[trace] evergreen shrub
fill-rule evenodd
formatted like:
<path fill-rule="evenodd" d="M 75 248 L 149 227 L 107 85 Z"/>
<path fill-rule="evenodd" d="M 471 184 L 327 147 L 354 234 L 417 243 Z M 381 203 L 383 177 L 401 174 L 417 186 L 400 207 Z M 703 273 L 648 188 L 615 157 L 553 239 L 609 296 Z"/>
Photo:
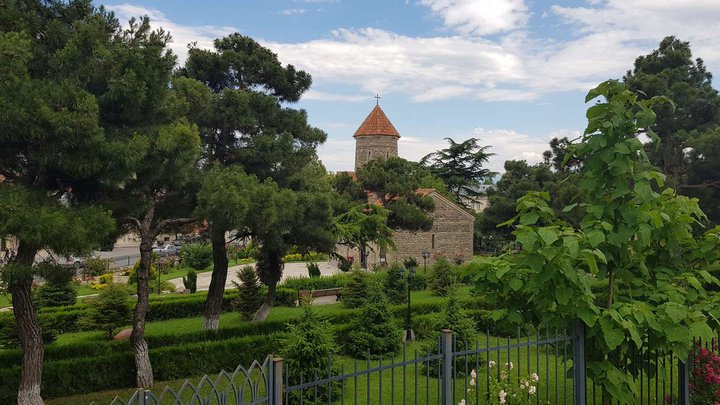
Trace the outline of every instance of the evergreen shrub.
<path fill-rule="evenodd" d="M 385 292 L 390 302 L 397 304 L 406 302 L 407 298 L 407 290 L 408 286 L 406 270 L 401 265 L 396 263 L 389 266 L 387 271 L 384 283 Z"/>
<path fill-rule="evenodd" d="M 89 311 L 85 317 L 80 320 L 81 324 L 89 329 L 95 329 L 102 330 L 107 333 L 108 338 L 112 339 L 114 330 L 129 323 L 131 314 L 128 289 L 124 286 L 114 283 L 110 283 L 107 288 L 103 289 L 95 303 L 89 307 Z"/>
<path fill-rule="evenodd" d="M 198 270 L 203 270 L 212 264 L 213 260 L 213 255 L 212 248 L 209 244 L 201 243 L 184 245 L 181 249 L 180 256 L 182 265 Z"/>
<path fill-rule="evenodd" d="M 247 320 L 252 319 L 255 313 L 262 305 L 263 297 L 261 290 L 260 283 L 254 267 L 250 266 L 243 266 L 236 274 L 240 282 L 232 281 L 238 291 L 238 296 L 233 302 L 233 308 L 240 313 L 242 319 Z"/>
<path fill-rule="evenodd" d="M 187 273 L 187 277 L 183 277 L 183 284 L 185 288 L 186 289 L 190 291 L 190 293 L 195 293 L 197 290 L 197 274 L 194 269 L 190 268 Z"/>
<path fill-rule="evenodd" d="M 366 357 L 369 351 L 372 355 L 385 355 L 397 351 L 402 342 L 402 333 L 389 307 L 387 299 L 382 290 L 382 286 L 378 283 L 370 283 L 368 290 L 367 298 L 360 309 L 360 313 L 353 318 L 348 329 L 344 346 L 344 351 L 351 355 L 361 358 Z"/>
<path fill-rule="evenodd" d="M 356 270 L 349 273 L 351 278 L 343 288 L 341 295 L 341 301 L 346 308 L 359 308 L 364 302 L 368 292 L 368 286 L 367 273 L 362 270 Z"/>
<path fill-rule="evenodd" d="M 454 270 L 454 266 L 445 258 L 438 258 L 431 269 L 427 282 L 429 289 L 436 295 L 445 296 L 452 287 L 453 285 L 457 283 L 457 276 Z"/>
<path fill-rule="evenodd" d="M 308 271 L 309 277 L 313 278 L 317 278 L 321 277 L 321 272 L 317 263 L 313 262 L 311 262 L 306 265 Z"/>

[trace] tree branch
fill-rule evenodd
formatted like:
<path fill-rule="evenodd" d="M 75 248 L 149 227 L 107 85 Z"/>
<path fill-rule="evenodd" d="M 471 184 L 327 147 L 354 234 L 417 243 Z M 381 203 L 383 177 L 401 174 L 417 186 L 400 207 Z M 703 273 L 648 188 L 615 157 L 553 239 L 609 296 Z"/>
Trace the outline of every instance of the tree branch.
<path fill-rule="evenodd" d="M 684 189 L 693 189 L 706 188 L 713 187 L 720 188 L 720 180 L 716 180 L 714 181 L 697 184 L 689 185 L 681 185 L 680 187 Z"/>
<path fill-rule="evenodd" d="M 171 219 L 165 219 L 158 222 L 153 231 L 153 234 L 158 234 L 162 232 L 165 228 L 174 225 L 183 225 L 192 223 L 198 220 L 195 218 L 173 218 Z"/>
<path fill-rule="evenodd" d="M 141 224 L 139 219 L 132 217 L 128 217 L 121 220 L 121 223 L 126 224 L 130 224 L 132 225 L 139 231 L 141 227 Z"/>

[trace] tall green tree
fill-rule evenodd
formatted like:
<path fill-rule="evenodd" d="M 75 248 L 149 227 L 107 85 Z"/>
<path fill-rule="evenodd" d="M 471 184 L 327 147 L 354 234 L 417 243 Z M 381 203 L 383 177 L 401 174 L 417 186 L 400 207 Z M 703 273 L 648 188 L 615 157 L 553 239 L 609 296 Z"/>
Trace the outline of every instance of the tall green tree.
<path fill-rule="evenodd" d="M 495 154 L 487 152 L 490 146 L 479 146 L 479 139 L 471 138 L 459 143 L 455 142 L 452 138 L 444 138 L 450 144 L 448 148 L 436 151 L 423 157 L 420 164 L 427 166 L 433 174 L 442 180 L 449 191 L 453 194 L 455 201 L 464 206 L 464 198 L 472 199 L 481 195 L 479 188 L 484 182 L 497 174 L 482 166 Z"/>
<path fill-rule="evenodd" d="M 217 163 L 223 166 L 241 165 L 246 173 L 261 179 L 269 178 L 280 187 L 300 191 L 297 174 L 316 160 L 316 146 L 327 138 L 324 132 L 308 125 L 306 111 L 286 107 L 290 103 L 297 102 L 311 84 L 310 75 L 289 65 L 283 66 L 278 60 L 276 55 L 250 38 L 239 34 L 233 34 L 215 41 L 213 50 L 191 48 L 185 65 L 179 72 L 181 77 L 176 80 L 184 102 L 188 104 L 193 114 L 191 118 L 199 127 L 203 142 L 204 160 L 208 165 Z M 213 328 L 220 308 L 212 303 L 222 300 L 224 284 L 217 281 L 227 275 L 227 259 L 216 258 L 206 309 L 205 328 Z M 214 256 L 226 256 L 224 233 L 211 230 Z"/>
<path fill-rule="evenodd" d="M 671 36 L 663 39 L 656 50 L 647 55 L 639 56 L 635 61 L 632 71 L 628 71 L 623 80 L 631 90 L 642 92 L 642 97 L 665 96 L 673 100 L 678 108 L 673 108 L 667 104 L 657 105 L 653 108 L 658 117 L 652 128 L 657 135 L 651 142 L 647 150 L 651 162 L 668 176 L 668 185 L 679 189 L 684 192 L 684 188 L 689 185 L 688 173 L 693 169 L 693 155 L 687 152 L 696 146 L 691 132 L 710 129 L 720 124 L 720 98 L 717 90 L 712 87 L 712 74 L 708 72 L 702 59 L 693 59 L 690 44 Z M 692 184 L 692 188 L 713 187 L 720 183 L 718 178 L 696 184 Z"/>
<path fill-rule="evenodd" d="M 357 170 L 357 182 L 360 189 L 365 191 L 370 202 L 379 204 L 389 211 L 387 225 L 394 230 L 425 231 L 431 229 L 433 221 L 430 215 L 435 208 L 432 198 L 418 192 L 432 177 L 426 168 L 417 163 L 396 157 L 373 160 Z"/>
<path fill-rule="evenodd" d="M 366 203 L 352 207 L 346 212 L 335 218 L 335 221 L 339 238 L 339 243 L 345 245 L 358 249 L 360 253 L 360 264 L 362 268 L 367 269 L 367 257 L 368 251 L 374 245 L 381 249 L 394 248 L 395 244 L 392 238 L 392 230 L 387 224 L 387 219 L 390 212 L 383 207 L 375 204 Z"/>
<path fill-rule="evenodd" d="M 703 214 L 696 201 L 665 187 L 663 174 L 650 167 L 637 134 L 646 131 L 651 135 L 655 114 L 653 107 L 665 98 L 642 99 L 618 81 L 607 81 L 590 91 L 585 100 L 602 99 L 587 110 L 588 126 L 581 141 L 571 147 L 572 154 L 583 161 L 578 186 L 584 197 L 584 203 L 568 205 L 563 211 L 572 211 L 584 205 L 583 218 L 576 227 L 562 221 L 548 203 L 550 197 L 547 192 L 530 192 L 518 200 L 518 214 L 507 222 L 515 225 L 514 237 L 521 247 L 520 252 L 491 260 L 486 269 L 477 273 L 480 289 L 489 292 L 489 301 L 503 308 L 496 314 L 517 323 L 529 322 L 551 327 L 563 327 L 580 318 L 586 327 L 588 366 L 592 379 L 602 387 L 603 404 L 609 404 L 614 400 L 633 403 L 639 398 L 638 371 L 650 366 L 652 360 L 633 354 L 641 352 L 673 353 L 683 359 L 695 337 L 710 338 L 718 325 L 717 314 L 718 297 L 707 293 L 705 287 L 719 283 L 707 270 L 720 262 L 720 228 L 712 229 L 700 238 L 693 235 L 693 225 L 702 220 Z"/>
<path fill-rule="evenodd" d="M 96 206 L 97 192 L 106 172 L 106 134 L 114 128 L 110 106 L 123 87 L 116 66 L 124 64 L 123 50 L 133 46 L 122 33 L 117 20 L 103 10 L 94 9 L 89 1 L 45 2 L 27 0 L 1 3 L 0 8 L 0 135 L 0 173 L 5 179 L 0 188 L 0 237 L 15 236 L 19 241 L 18 258 L 3 270 L 3 276 L 13 297 L 13 306 L 23 352 L 21 381 L 18 391 L 18 404 L 42 404 L 40 392 L 43 354 L 42 335 L 31 299 L 35 255 L 41 249 L 49 249 L 60 254 L 84 254 L 99 246 L 99 242 L 114 229 L 110 213 Z"/>

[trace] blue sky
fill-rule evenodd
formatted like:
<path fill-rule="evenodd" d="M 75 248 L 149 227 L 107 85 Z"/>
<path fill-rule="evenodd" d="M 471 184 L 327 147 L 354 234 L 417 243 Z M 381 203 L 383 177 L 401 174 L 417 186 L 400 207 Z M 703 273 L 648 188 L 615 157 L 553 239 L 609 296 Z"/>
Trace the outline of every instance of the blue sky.
<path fill-rule="evenodd" d="M 313 87 L 296 106 L 308 110 L 310 123 L 328 132 L 328 140 L 317 152 L 329 170 L 352 170 L 354 157 L 353 133 L 375 104 L 374 94 L 380 94 L 382 107 L 400 133 L 399 156 L 414 160 L 445 146 L 445 136 L 459 141 L 472 137 L 479 138 L 497 154 L 488 165 L 498 172 L 506 159 L 524 159 L 532 163 L 539 162 L 549 140 L 555 136 L 577 137 L 585 126 L 584 94 L 594 85 L 609 78 L 621 78 L 637 56 L 651 52 L 665 35 L 673 35 L 692 44 L 694 56 L 703 58 L 711 72 L 720 72 L 720 0 L 591 0 L 587 1 L 473 0 L 316 0 L 172 1 L 125 0 L 101 2 L 123 19 L 144 15 L 173 34 L 172 49 L 184 60 L 188 42 L 196 42 L 200 47 L 212 47 L 212 39 L 235 32 L 251 36 L 278 54 L 281 61 L 308 71 L 313 77 Z"/>

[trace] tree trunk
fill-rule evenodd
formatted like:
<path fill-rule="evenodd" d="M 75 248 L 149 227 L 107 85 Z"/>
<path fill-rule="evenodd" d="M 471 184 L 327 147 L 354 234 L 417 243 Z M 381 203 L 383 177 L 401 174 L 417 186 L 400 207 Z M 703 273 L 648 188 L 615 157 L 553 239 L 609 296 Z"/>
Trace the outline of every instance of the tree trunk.
<path fill-rule="evenodd" d="M 277 281 L 271 281 L 268 285 L 268 292 L 263 305 L 259 308 L 254 317 L 253 322 L 264 321 L 268 316 L 274 304 L 276 293 Z"/>
<path fill-rule="evenodd" d="M 11 279 L 9 287 L 12 297 L 14 314 L 18 330 L 20 343 L 23 353 L 20 385 L 18 391 L 18 405 L 40 405 L 44 403 L 41 394 L 41 386 L 43 357 L 44 353 L 43 346 L 42 332 L 38 322 L 32 300 L 32 283 L 33 279 L 31 271 L 37 249 L 21 242 L 17 254 L 16 263 L 21 266 L 26 267 L 27 274 L 17 275 Z"/>
<path fill-rule="evenodd" d="M 135 359 L 136 367 L 136 379 L 137 387 L 147 389 L 154 384 L 152 366 L 150 362 L 148 345 L 144 337 L 145 320 L 148 307 L 149 293 L 149 275 L 151 264 L 152 243 L 153 239 L 152 235 L 141 235 L 140 256 L 140 265 L 136 274 L 137 278 L 137 293 L 138 297 L 133 316 L 133 328 L 130 339 L 131 344 Z"/>
<path fill-rule="evenodd" d="M 360 265 L 362 269 L 367 270 L 367 248 L 363 245 L 360 249 L 359 254 L 360 252 Z"/>
<path fill-rule="evenodd" d="M 224 233 L 213 233 L 211 240 L 213 253 L 213 271 L 211 277 L 211 281 L 208 292 L 204 316 L 203 330 L 216 330 L 219 326 L 219 317 L 222 305 L 228 269 L 228 263 Z"/>

